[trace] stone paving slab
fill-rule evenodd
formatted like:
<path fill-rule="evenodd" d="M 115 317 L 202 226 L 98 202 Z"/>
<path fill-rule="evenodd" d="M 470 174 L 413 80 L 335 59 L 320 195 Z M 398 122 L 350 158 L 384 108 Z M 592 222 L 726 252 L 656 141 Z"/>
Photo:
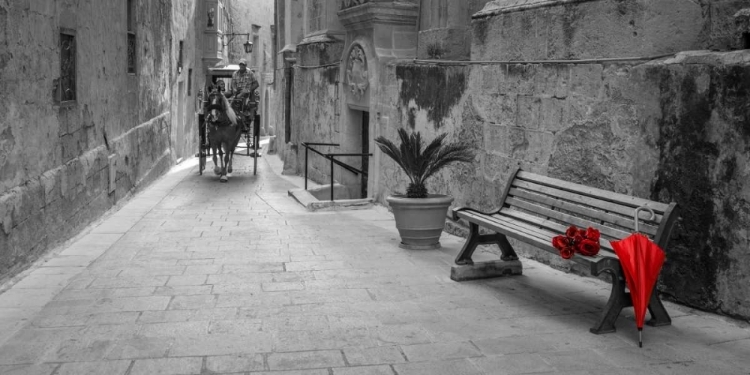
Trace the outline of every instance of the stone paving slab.
<path fill-rule="evenodd" d="M 627 310 L 618 318 L 616 334 L 594 335 L 588 332 L 608 297 L 609 286 L 600 280 L 567 274 L 524 258 L 524 275 L 458 283 L 448 278 L 453 260 L 464 240 L 444 233 L 441 249 L 426 251 L 400 250 L 392 215 L 383 207 L 352 211 L 309 212 L 287 195 L 296 178 L 279 175 L 279 160 L 264 153 L 257 176 L 252 175 L 252 158 L 236 158 L 236 174 L 224 185 L 211 175 L 198 176 L 195 159 L 186 161 L 66 245 L 35 265 L 0 294 L 0 374 L 168 374 L 365 375 L 452 374 L 749 374 L 750 329 L 746 323 L 665 303 L 673 319 L 672 326 L 644 329 L 644 349 L 639 349 L 631 311 Z M 497 256 L 481 249 L 477 260 L 490 260 Z"/>

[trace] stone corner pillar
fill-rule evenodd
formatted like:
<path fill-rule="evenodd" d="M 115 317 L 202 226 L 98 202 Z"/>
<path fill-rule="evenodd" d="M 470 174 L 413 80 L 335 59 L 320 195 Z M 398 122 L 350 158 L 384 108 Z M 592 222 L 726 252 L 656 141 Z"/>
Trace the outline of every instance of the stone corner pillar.
<path fill-rule="evenodd" d="M 417 22 L 419 14 L 419 5 L 410 1 L 386 1 L 346 0 L 341 3 L 341 8 L 337 13 L 340 21 L 349 34 L 371 31 L 373 47 L 379 58 L 412 58 L 416 56 L 417 40 Z"/>

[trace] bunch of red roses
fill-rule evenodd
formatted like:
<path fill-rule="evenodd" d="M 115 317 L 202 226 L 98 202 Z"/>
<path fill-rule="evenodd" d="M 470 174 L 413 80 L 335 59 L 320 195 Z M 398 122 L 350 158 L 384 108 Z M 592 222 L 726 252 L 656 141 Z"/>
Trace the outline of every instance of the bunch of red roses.
<path fill-rule="evenodd" d="M 599 241 L 600 237 L 600 233 L 597 229 L 590 227 L 584 230 L 572 225 L 566 230 L 565 235 L 559 235 L 552 238 L 552 245 L 559 250 L 562 258 L 567 259 L 571 259 L 576 252 L 582 255 L 591 256 L 598 254 L 600 247 Z"/>

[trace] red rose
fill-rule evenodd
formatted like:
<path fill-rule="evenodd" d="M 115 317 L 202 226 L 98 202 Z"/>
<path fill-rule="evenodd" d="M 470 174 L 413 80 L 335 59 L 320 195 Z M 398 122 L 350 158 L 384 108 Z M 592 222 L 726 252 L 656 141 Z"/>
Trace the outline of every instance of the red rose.
<path fill-rule="evenodd" d="M 561 250 L 565 247 L 569 245 L 569 240 L 566 236 L 560 235 L 559 235 L 552 238 L 552 244 L 556 249 Z"/>
<path fill-rule="evenodd" d="M 586 238 L 586 235 L 587 231 L 583 229 L 579 229 L 578 231 L 578 235 L 579 235 L 584 238 Z"/>
<path fill-rule="evenodd" d="M 573 245 L 578 246 L 585 238 L 579 233 L 580 234 L 576 234 L 573 238 Z"/>
<path fill-rule="evenodd" d="M 560 250 L 560 254 L 563 259 L 571 259 L 573 256 L 575 252 L 575 250 L 572 246 L 568 246 Z"/>
<path fill-rule="evenodd" d="M 568 237 L 573 237 L 578 233 L 578 229 L 576 226 L 572 225 L 566 230 L 565 235 Z"/>
<path fill-rule="evenodd" d="M 585 233 L 585 237 L 590 240 L 598 242 L 600 238 L 600 234 L 599 230 L 596 229 L 589 226 Z"/>
<path fill-rule="evenodd" d="M 584 239 L 577 248 L 579 253 L 586 256 L 593 256 L 599 253 L 600 247 L 598 241 L 594 241 L 590 239 Z"/>

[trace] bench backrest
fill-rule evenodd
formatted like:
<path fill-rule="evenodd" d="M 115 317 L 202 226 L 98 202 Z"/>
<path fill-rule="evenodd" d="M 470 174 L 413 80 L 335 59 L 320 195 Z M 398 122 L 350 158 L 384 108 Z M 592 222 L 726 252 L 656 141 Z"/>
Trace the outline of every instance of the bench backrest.
<path fill-rule="evenodd" d="M 667 204 L 569 182 L 532 173 L 518 169 L 512 174 L 503 197 L 503 215 L 511 216 L 546 228 L 554 232 L 563 233 L 568 226 L 573 225 L 584 229 L 590 226 L 599 230 L 603 238 L 609 240 L 617 240 L 627 237 L 635 231 L 635 208 L 645 205 L 655 212 L 654 220 L 648 220 L 650 212 L 641 210 L 638 230 L 649 237 L 663 249 L 666 249 L 672 229 L 677 218 L 676 203 Z"/>

